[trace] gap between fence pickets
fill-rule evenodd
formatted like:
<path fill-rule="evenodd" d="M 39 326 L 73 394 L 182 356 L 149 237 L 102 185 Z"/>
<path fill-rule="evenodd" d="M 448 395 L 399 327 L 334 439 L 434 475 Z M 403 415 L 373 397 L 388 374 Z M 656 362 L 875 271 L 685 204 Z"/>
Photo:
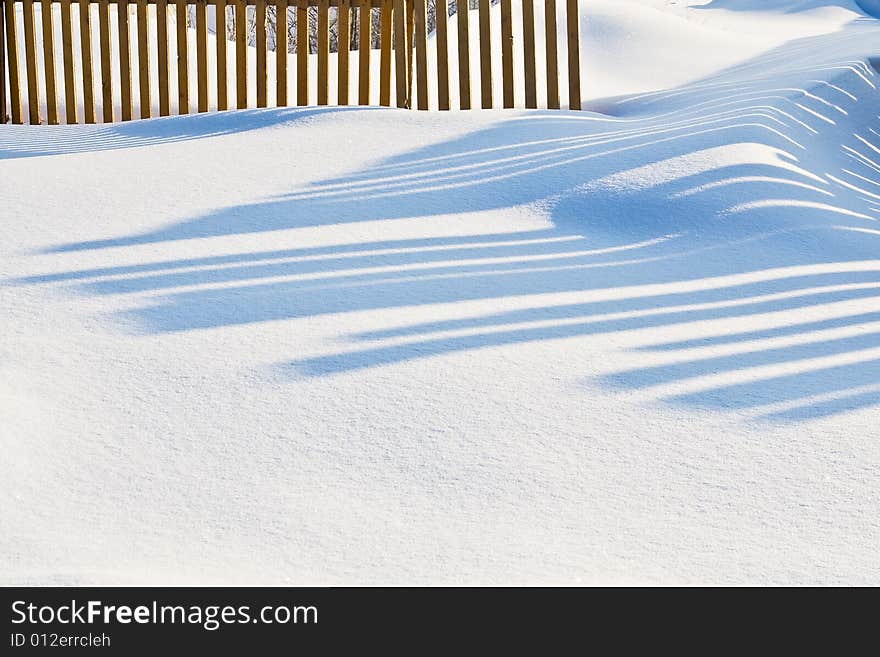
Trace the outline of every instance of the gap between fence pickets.
<path fill-rule="evenodd" d="M 138 52 L 137 86 L 140 118 L 152 116 L 150 52 L 151 37 L 158 40 L 159 115 L 170 115 L 169 61 L 172 57 L 166 18 L 169 3 L 177 14 L 177 40 L 178 114 L 189 113 L 188 7 L 196 6 L 196 112 L 209 111 L 209 87 L 207 5 L 220 7 L 226 25 L 226 7 L 233 5 L 237 24 L 246 24 L 246 6 L 255 6 L 256 44 L 256 107 L 268 107 L 268 54 L 266 8 L 274 5 L 286 9 L 297 9 L 297 42 L 308 43 L 310 32 L 308 7 L 318 7 L 317 105 L 329 105 L 329 7 L 339 7 L 340 19 L 347 23 L 351 9 L 367 6 L 380 9 L 379 105 L 390 107 L 392 56 L 395 62 L 397 106 L 425 110 L 429 108 L 429 75 L 437 80 L 438 109 L 449 110 L 449 51 L 446 0 L 437 3 L 444 16 L 438 20 L 436 34 L 438 53 L 435 70 L 428 70 L 426 0 L 0 0 L 0 60 L 9 66 L 0 66 L 0 122 L 24 123 L 22 104 L 24 93 L 19 48 L 23 36 L 26 57 L 25 74 L 29 124 L 41 123 L 42 76 L 49 124 L 60 123 L 56 77 L 57 64 L 52 11 L 41 11 L 41 34 L 53 34 L 53 39 L 43 40 L 43 71 L 38 70 L 35 3 L 44 8 L 61 5 L 65 117 L 68 123 L 77 123 L 76 88 L 82 82 L 85 123 L 96 123 L 96 96 L 101 97 L 103 122 L 114 122 L 110 4 L 127 8 L 117 12 L 122 113 L 122 121 L 133 118 L 130 52 L 133 46 Z M 480 108 L 494 108 L 490 0 L 479 0 L 478 9 Z M 565 10 L 569 108 L 581 109 L 578 0 L 561 0 Z M 511 0 L 501 0 L 501 107 L 513 108 L 515 83 Z M 545 0 L 546 31 L 547 107 L 559 109 L 559 69 L 556 32 L 557 0 Z M 520 0 L 523 5 L 523 44 L 526 108 L 536 108 L 534 0 Z M 471 109 L 468 23 L 460 12 L 457 42 L 461 109 Z M 249 108 L 246 31 L 235 31 L 236 108 Z M 81 80 L 77 78 L 72 36 L 72 6 L 98 6 L 98 38 L 94 39 L 91 11 L 79 12 Z M 358 105 L 371 104 L 370 67 L 372 48 L 358 48 Z M 297 106 L 309 105 L 309 49 L 297 48 Z M 339 88 L 338 105 L 348 105 L 349 50 L 339 57 Z M 217 66 L 217 109 L 228 108 L 227 76 L 228 65 Z M 278 53 L 285 75 L 276 79 L 276 106 L 287 106 L 286 57 Z M 359 42 L 371 43 L 372 12 L 361 12 L 357 27 Z M 147 7 L 155 4 L 158 17 L 165 18 L 155 31 L 149 29 Z M 99 52 L 100 89 L 96 95 L 93 59 L 96 39 Z M 136 34 L 132 44 L 128 27 L 130 6 L 135 7 Z M 226 61 L 226 39 L 217 39 L 217 62 Z M 22 4 L 21 31 L 15 19 L 15 4 Z"/>

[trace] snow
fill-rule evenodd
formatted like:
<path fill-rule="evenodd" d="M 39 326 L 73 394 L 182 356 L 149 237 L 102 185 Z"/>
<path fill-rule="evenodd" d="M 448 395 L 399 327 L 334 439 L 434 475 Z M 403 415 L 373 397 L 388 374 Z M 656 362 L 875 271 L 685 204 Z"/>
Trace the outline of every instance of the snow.
<path fill-rule="evenodd" d="M 0 487 L 0 581 L 7 583 L 411 583 L 674 583 L 878 583 L 880 366 L 880 121 L 873 53 L 880 27 L 849 2 L 643 2 L 583 3 L 592 69 L 583 82 L 591 111 L 420 112 L 373 108 L 297 108 L 252 110 L 91 126 L 4 126 L 0 132 L 0 396 L 3 475 Z"/>

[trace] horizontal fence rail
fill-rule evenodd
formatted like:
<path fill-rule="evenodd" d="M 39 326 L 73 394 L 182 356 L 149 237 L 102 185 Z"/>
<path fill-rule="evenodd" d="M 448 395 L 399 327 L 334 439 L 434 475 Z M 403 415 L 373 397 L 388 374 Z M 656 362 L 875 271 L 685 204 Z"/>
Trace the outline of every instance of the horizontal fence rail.
<path fill-rule="evenodd" d="M 0 121 L 21 124 L 95 123 L 236 108 L 358 104 L 441 110 L 504 107 L 539 107 L 539 89 L 548 109 L 560 109 L 560 75 L 567 84 L 569 109 L 581 109 L 581 95 L 578 0 L 538 0 L 476 0 L 472 10 L 464 3 L 451 13 L 449 0 L 373 0 L 0 0 Z M 544 34 L 540 35 L 535 10 L 543 4 Z M 491 41 L 500 35 L 500 71 Z M 557 35 L 558 13 L 564 11 L 565 32 Z M 457 90 L 451 86 L 453 72 L 458 78 Z"/>

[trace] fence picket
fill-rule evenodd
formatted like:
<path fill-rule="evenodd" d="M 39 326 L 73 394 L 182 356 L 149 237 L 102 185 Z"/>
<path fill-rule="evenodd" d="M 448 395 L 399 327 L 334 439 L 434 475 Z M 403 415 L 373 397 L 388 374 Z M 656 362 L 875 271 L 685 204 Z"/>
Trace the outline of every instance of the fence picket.
<path fill-rule="evenodd" d="M 414 0 L 415 34 L 417 98 L 417 107 L 421 110 L 427 110 L 429 104 L 427 70 L 427 12 L 425 0 Z"/>
<path fill-rule="evenodd" d="M 371 21 L 372 10 L 368 1 L 361 0 L 361 4 L 359 12 L 359 29 L 358 38 L 359 60 L 359 105 L 368 105 L 370 93 L 370 59 L 372 28 Z"/>
<path fill-rule="evenodd" d="M 555 0 L 545 0 L 545 23 L 546 57 L 547 97 L 547 108 L 552 109 L 559 109 L 558 71 L 557 48 L 556 7 Z"/>
<path fill-rule="evenodd" d="M 448 11 L 447 0 L 436 0 L 435 8 L 436 24 L 437 68 L 438 96 L 438 110 L 450 110 L 449 89 L 448 40 Z"/>
<path fill-rule="evenodd" d="M 409 49 L 407 36 L 405 0 L 394 0 L 393 23 L 395 62 L 396 94 L 396 105 L 400 108 L 405 108 L 409 106 L 409 93 L 410 86 L 407 61 Z"/>
<path fill-rule="evenodd" d="M 275 4 L 276 10 L 276 106 L 287 106 L 288 47 L 288 0 L 276 0 Z"/>
<path fill-rule="evenodd" d="M 257 107 L 263 108 L 267 107 L 268 101 L 267 87 L 268 83 L 267 76 L 267 35 L 266 18 L 267 14 L 266 5 L 266 0 L 254 0 L 255 4 L 255 14 L 254 18 L 255 32 L 256 60 L 256 65 Z"/>
<path fill-rule="evenodd" d="M 491 4 L 490 0 L 479 0 L 478 10 L 479 14 L 480 71 L 481 79 L 481 107 L 485 109 L 493 107 L 492 86 L 491 35 Z"/>
<path fill-rule="evenodd" d="M 317 65 L 318 84 L 317 91 L 317 105 L 328 105 L 329 101 L 329 0 L 319 0 L 318 10 L 317 33 L 318 58 Z"/>
<path fill-rule="evenodd" d="M 350 0 L 339 0 L 337 21 L 338 25 L 337 70 L 337 104 L 345 106 L 349 104 L 349 75 L 351 15 L 350 10 Z"/>
<path fill-rule="evenodd" d="M 54 38 L 54 17 L 52 5 L 52 0 L 41 0 L 41 16 L 43 40 L 44 64 L 44 69 L 46 85 L 47 118 L 49 125 L 57 125 L 59 122 L 56 69 Z M 2 59 L 0 59 L 0 68 L 2 68 Z M 0 76 L 0 84 L 4 81 Z"/>
<path fill-rule="evenodd" d="M 407 57 L 407 77 L 409 85 L 409 103 L 408 107 L 412 109 L 412 86 L 414 79 L 413 67 L 414 35 L 414 3 L 409 0 L 405 0 L 407 43 L 408 47 L 406 55 Z"/>
<path fill-rule="evenodd" d="M 234 15 L 235 19 L 236 67 L 236 105 L 238 109 L 248 108 L 247 59 L 247 7 L 246 0 L 235 0 L 235 10 Z"/>
<path fill-rule="evenodd" d="M 513 49 L 513 38 L 512 11 L 511 0 L 501 0 L 501 36 L 502 74 L 503 108 L 510 108 L 514 107 Z"/>
<path fill-rule="evenodd" d="M 228 109 L 228 84 L 227 65 L 228 61 L 227 46 L 227 7 L 226 0 L 216 0 L 215 11 L 215 33 L 216 65 L 217 111 L 223 111 Z"/>
<path fill-rule="evenodd" d="M 522 0 L 523 31 L 524 67 L 525 108 L 537 108 L 536 60 L 534 0 Z"/>
<path fill-rule="evenodd" d="M 209 107 L 208 82 L 208 52 L 207 45 L 208 37 L 207 14 L 207 0 L 197 0 L 196 7 L 197 66 L 198 112 L 207 112 Z"/>
<path fill-rule="evenodd" d="M 96 121 L 93 78 L 91 14 L 90 10 L 91 4 L 90 0 L 79 0 L 80 38 L 83 87 L 84 121 L 88 124 L 94 124 Z"/>
<path fill-rule="evenodd" d="M 392 0 L 382 0 L 380 19 L 380 97 L 379 104 L 382 106 L 390 106 L 391 86 L 391 46 L 393 11 L 393 4 Z"/>
<path fill-rule="evenodd" d="M 308 79 L 309 57 L 309 23 L 308 0 L 298 0 L 297 10 L 296 14 L 297 20 L 297 105 L 303 106 L 308 104 Z"/>
<path fill-rule="evenodd" d="M 5 1 L 4 7 L 5 20 L 10 93 L 9 102 L 11 119 L 14 124 L 23 124 L 21 96 L 21 85 L 19 67 L 18 41 L 15 16 L 15 10 L 13 2 Z"/>
<path fill-rule="evenodd" d="M 34 0 L 23 0 L 23 20 L 26 57 L 26 71 L 28 94 L 29 121 L 32 125 L 41 123 L 40 106 L 40 94 L 39 79 L 37 70 L 36 43 Z"/>
<path fill-rule="evenodd" d="M 190 109 L 189 94 L 189 61 L 187 28 L 188 16 L 188 3 L 177 1 L 176 6 L 176 36 L 178 92 L 178 114 L 188 114 Z"/>
<path fill-rule="evenodd" d="M 464 110 L 471 109 L 470 55 L 469 54 L 469 21 L 468 0 L 463 0 L 463 7 L 464 11 L 457 10 L 458 40 L 459 84 L 460 109 Z"/>
<path fill-rule="evenodd" d="M 6 60 L 5 41 L 5 12 L 0 11 L 0 124 L 5 124 L 8 120 L 7 109 L 6 86 L 6 68 L 5 64 Z M 6 4 L 1 1 L 0 4 Z"/>
<path fill-rule="evenodd" d="M 71 0 L 61 0 L 62 52 L 64 75 L 65 97 L 65 116 L 67 124 L 76 124 L 78 120 L 78 108 L 76 88 L 76 67 L 73 44 L 72 9 Z"/>
<path fill-rule="evenodd" d="M 156 0 L 157 47 L 158 83 L 159 99 L 159 110 L 160 116 L 170 116 L 170 96 L 169 63 L 168 16 L 167 8 L 168 0 Z"/>
<path fill-rule="evenodd" d="M 569 78 L 569 108 L 575 110 L 581 110 L 580 75 L 579 46 L 579 21 L 578 0 L 567 0 L 567 43 Z"/>
<path fill-rule="evenodd" d="M 147 0 L 138 0 L 137 5 L 138 51 L 140 102 L 140 118 L 150 118 L 152 113 L 151 100 L 150 73 L 149 17 Z"/>
<path fill-rule="evenodd" d="M 100 0 L 99 7 L 99 39 L 101 70 L 102 108 L 103 122 L 108 123 L 113 122 L 114 116 L 112 85 L 111 52 L 110 25 L 110 0 Z"/>
<path fill-rule="evenodd" d="M 131 66 L 130 53 L 130 28 L 128 0 L 119 0 L 117 7 L 117 22 L 120 65 L 121 120 L 126 121 L 133 119 Z"/>

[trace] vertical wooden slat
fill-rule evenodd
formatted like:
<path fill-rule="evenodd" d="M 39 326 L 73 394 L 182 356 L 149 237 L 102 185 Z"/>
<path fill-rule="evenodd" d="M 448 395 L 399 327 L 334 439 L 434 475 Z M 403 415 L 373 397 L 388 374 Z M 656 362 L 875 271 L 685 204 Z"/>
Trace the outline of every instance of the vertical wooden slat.
<path fill-rule="evenodd" d="M 545 0 L 545 29 L 546 51 L 547 97 L 547 108 L 552 109 L 559 109 L 558 71 L 557 48 L 556 7 L 555 0 Z"/>
<path fill-rule="evenodd" d="M 368 105 L 370 93 L 370 56 L 372 36 L 372 29 L 371 20 L 372 10 L 368 0 L 361 0 L 361 4 L 359 12 L 359 36 L 358 40 L 359 52 L 359 105 Z"/>
<path fill-rule="evenodd" d="M 129 7 L 128 0 L 119 0 L 117 7 L 117 16 L 119 44 L 120 64 L 121 106 L 121 117 L 124 122 L 132 119 L 132 91 L 130 52 L 130 38 Z"/>
<path fill-rule="evenodd" d="M 417 73 L 416 77 L 417 89 L 417 106 L 419 110 L 428 110 L 427 51 L 427 12 L 425 0 L 413 0 L 414 4 L 415 32 L 414 32 L 416 56 L 416 65 Z"/>
<path fill-rule="evenodd" d="M 525 104 L 526 108 L 537 108 L 536 62 L 535 29 L 534 0 L 522 0 L 523 30 L 524 60 L 524 72 Z"/>
<path fill-rule="evenodd" d="M 196 5 L 197 82 L 198 96 L 198 112 L 207 112 L 209 103 L 208 96 L 208 60 L 207 45 L 208 37 L 207 14 L 207 0 L 197 0 Z"/>
<path fill-rule="evenodd" d="M 236 105 L 238 109 L 248 108 L 248 92 L 247 45 L 247 6 L 245 0 L 235 0 L 235 13 L 236 71 Z"/>
<path fill-rule="evenodd" d="M 396 83 L 396 106 L 402 108 L 409 107 L 409 101 L 410 87 L 408 75 L 407 57 L 409 49 L 407 37 L 406 22 L 405 0 L 394 0 L 393 22 L 394 26 L 395 71 Z"/>
<path fill-rule="evenodd" d="M 256 56 L 256 67 L 257 107 L 267 107 L 267 51 L 266 0 L 255 0 L 255 34 Z"/>
<path fill-rule="evenodd" d="M 71 0 L 61 0 L 62 47 L 63 59 L 65 94 L 65 115 L 67 124 L 74 124 L 78 122 L 78 114 L 76 86 L 76 65 L 73 48 L 72 8 Z"/>
<path fill-rule="evenodd" d="M 217 109 L 221 111 L 228 109 L 228 82 L 227 67 L 228 63 L 227 48 L 227 7 L 226 0 L 216 0 L 215 15 L 216 47 L 216 71 L 217 93 Z"/>
<path fill-rule="evenodd" d="M 317 36 L 318 55 L 317 68 L 318 81 L 317 92 L 317 101 L 318 105 L 327 105 L 329 101 L 329 0 L 319 0 L 318 9 Z"/>
<path fill-rule="evenodd" d="M 578 0 L 567 0 L 567 40 L 569 79 L 569 108 L 573 110 L 581 110 L 580 78 L 579 43 L 579 19 Z"/>
<path fill-rule="evenodd" d="M 407 76 L 410 86 L 410 95 L 412 92 L 411 87 L 414 80 L 413 66 L 414 36 L 414 3 L 410 0 L 405 1 L 406 18 L 407 42 L 408 46 L 407 55 Z M 409 107 L 412 107 L 412 99 L 410 96 L 410 103 Z"/>
<path fill-rule="evenodd" d="M 112 82 L 111 55 L 112 47 L 110 35 L 110 0 L 100 0 L 98 11 L 99 15 L 99 38 L 101 69 L 102 113 L 103 121 L 108 124 L 114 121 Z"/>
<path fill-rule="evenodd" d="M 337 72 L 337 105 L 347 105 L 349 101 L 349 75 L 350 31 L 351 27 L 350 16 L 350 0 L 340 0 L 338 10 L 338 33 Z"/>
<path fill-rule="evenodd" d="M 297 18 L 297 42 L 296 46 L 297 54 L 297 105 L 303 106 L 308 104 L 308 79 L 309 57 L 309 17 L 307 0 L 298 0 L 297 10 L 296 14 Z"/>
<path fill-rule="evenodd" d="M 478 12 L 479 16 L 481 92 L 481 107 L 485 109 L 493 107 L 491 44 L 491 5 L 490 0 L 479 0 Z"/>
<path fill-rule="evenodd" d="M 512 8 L 512 0 L 501 0 L 501 36 L 502 42 L 501 46 L 502 64 L 502 84 L 503 108 L 512 108 L 514 104 L 513 49 Z"/>
<path fill-rule="evenodd" d="M 438 83 L 438 109 L 443 110 L 450 110 L 449 89 L 448 44 L 448 9 L 447 0 L 436 0 L 435 8 L 436 16 L 437 73 Z"/>
<path fill-rule="evenodd" d="M 392 34 L 393 4 L 393 0 L 383 0 L 381 8 L 380 23 L 380 96 L 379 102 L 381 106 L 390 106 L 391 86 Z"/>
<path fill-rule="evenodd" d="M 178 92 L 178 114 L 189 114 L 189 64 L 187 24 L 188 12 L 188 4 L 183 0 L 176 0 L 176 37 Z"/>
<path fill-rule="evenodd" d="M 287 105 L 288 47 L 288 0 L 276 0 L 276 105 L 280 107 Z"/>
<path fill-rule="evenodd" d="M 461 4 L 457 6 L 458 44 L 459 82 L 460 109 L 466 110 L 471 108 L 470 57 L 469 52 L 469 19 L 468 0 L 459 0 Z"/>
<path fill-rule="evenodd" d="M 149 32 L 148 0 L 137 0 L 137 9 L 138 57 L 140 102 L 140 118 L 150 118 L 152 114 L 150 78 L 150 55 Z"/>
<path fill-rule="evenodd" d="M 8 120 L 7 109 L 6 86 L 6 59 L 5 36 L 5 11 L 0 11 L 0 124 L 5 124 Z M 6 2 L 0 1 L 0 5 L 6 5 L 10 0 L 6 0 Z"/>
<path fill-rule="evenodd" d="M 21 86 L 19 66 L 18 40 L 16 27 L 14 3 L 7 0 L 4 4 L 4 9 L 9 72 L 9 84 L 10 88 L 9 103 L 9 109 L 12 122 L 16 124 L 23 123 L 21 96 Z"/>
<path fill-rule="evenodd" d="M 86 123 L 91 124 L 96 123 L 93 75 L 92 48 L 92 35 L 90 5 L 90 0 L 79 0 L 79 7 L 80 37 L 82 70 L 83 86 L 84 119 Z"/>
<path fill-rule="evenodd" d="M 52 6 L 52 0 L 42 0 L 41 7 L 45 81 L 46 85 L 47 115 L 48 124 L 57 125 L 59 121 L 55 53 L 54 38 L 54 16 Z M 3 68 L 3 60 L 0 58 L 0 68 Z"/>
<path fill-rule="evenodd" d="M 40 103 L 40 91 L 37 67 L 36 39 L 34 5 L 34 0 L 23 0 L 23 15 L 27 81 L 28 89 L 29 120 L 31 124 L 41 124 Z"/>
<path fill-rule="evenodd" d="M 158 79 L 159 107 L 160 116 L 170 116 L 170 89 L 169 66 L 168 13 L 167 8 L 168 0 L 156 0 L 157 48 Z"/>

